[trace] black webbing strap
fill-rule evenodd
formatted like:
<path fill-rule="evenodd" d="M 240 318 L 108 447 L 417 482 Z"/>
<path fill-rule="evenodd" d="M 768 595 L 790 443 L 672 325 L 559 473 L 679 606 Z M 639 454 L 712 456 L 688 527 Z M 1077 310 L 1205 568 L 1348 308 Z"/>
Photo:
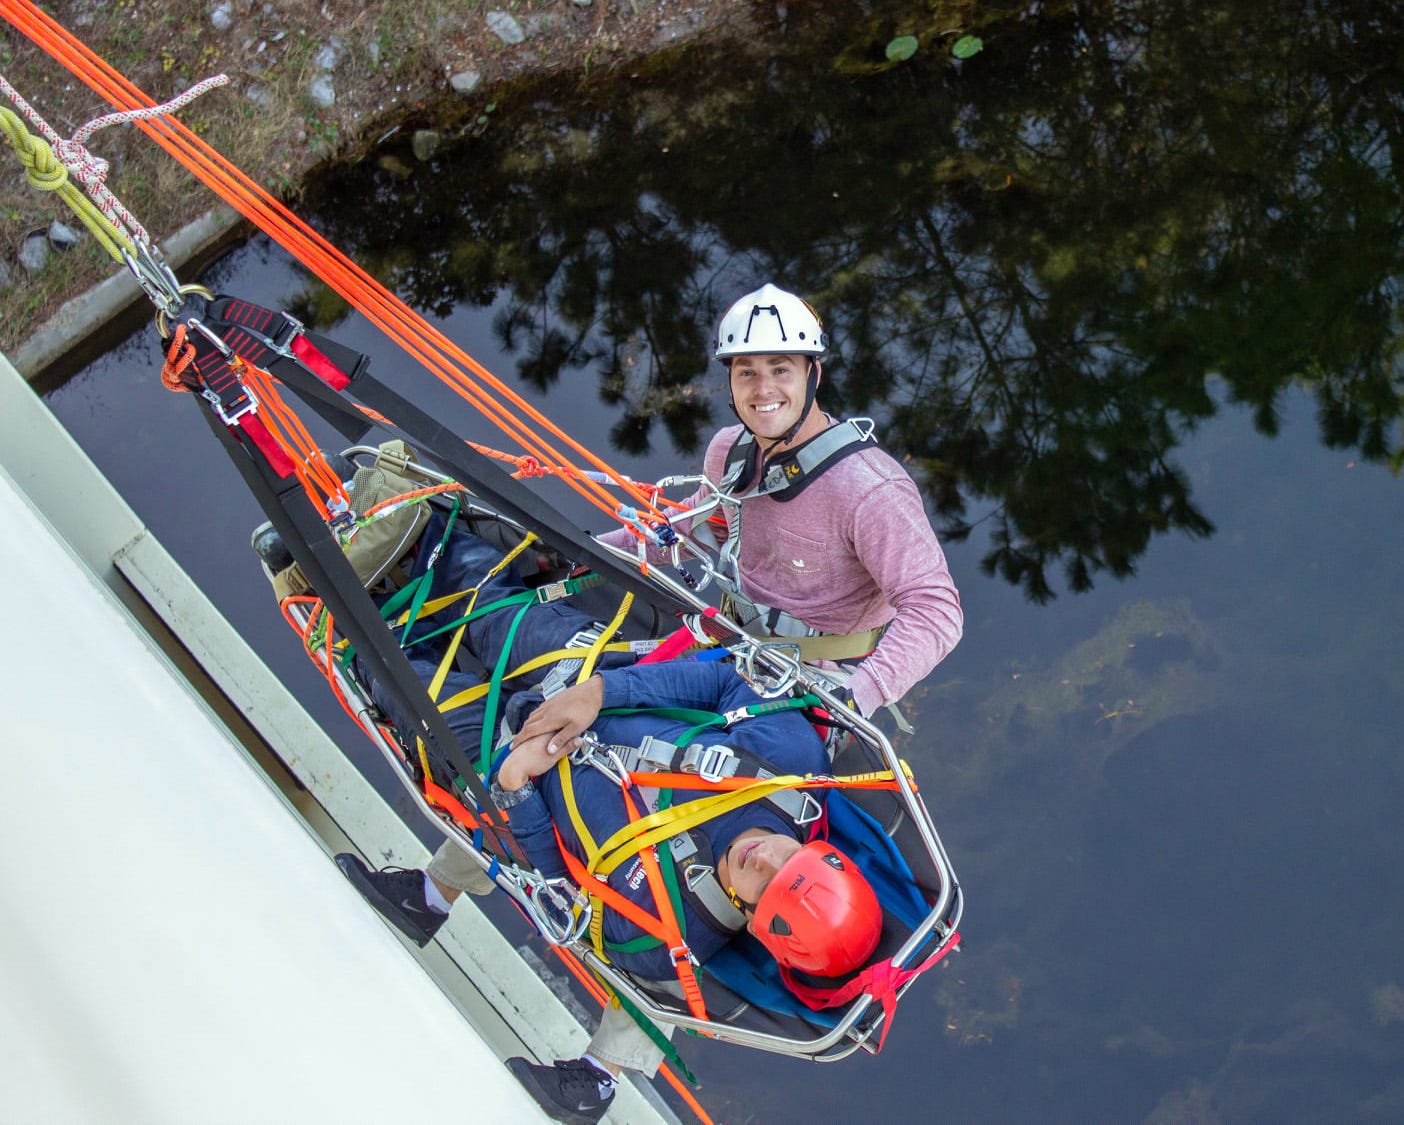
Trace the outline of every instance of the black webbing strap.
<path fill-rule="evenodd" d="M 399 732 L 408 743 L 417 735 L 434 745 L 440 754 L 447 759 L 446 748 L 453 747 L 463 760 L 470 760 L 383 621 L 380 613 L 310 498 L 295 477 L 279 481 L 259 456 L 252 454 L 208 405 L 201 412 L 316 592 L 333 614 L 337 627 L 355 647 L 358 658 L 372 667 L 382 688 L 388 691 L 400 706 L 418 718 L 419 730 Z M 481 780 L 470 769 L 464 778 L 478 805 L 485 835 L 496 843 L 497 848 L 525 867 L 532 866 L 508 830 L 506 815 L 497 809 Z"/>
<path fill-rule="evenodd" d="M 464 439 L 402 395 L 370 376 L 367 357 L 333 344 L 351 360 L 338 353 L 337 360 L 347 378 L 346 393 L 391 420 L 413 446 L 428 453 L 440 467 L 506 516 L 525 526 L 566 557 L 588 566 L 646 603 L 668 613 L 691 608 L 649 582 L 639 573 L 598 546 L 590 537 L 526 485 L 512 478 L 494 461 L 467 444 Z M 335 411 L 365 427 L 366 419 L 341 394 L 291 352 L 291 345 L 279 344 L 280 361 L 274 368 L 279 380 L 326 419 Z M 220 319 L 220 311 L 231 308 L 232 299 L 221 296 L 208 306 L 206 322 L 236 349 L 243 333 L 225 332 L 231 325 Z M 247 311 L 257 307 L 241 301 L 237 303 L 245 331 L 255 316 Z M 330 342 L 316 336 L 316 343 L 324 349 Z"/>

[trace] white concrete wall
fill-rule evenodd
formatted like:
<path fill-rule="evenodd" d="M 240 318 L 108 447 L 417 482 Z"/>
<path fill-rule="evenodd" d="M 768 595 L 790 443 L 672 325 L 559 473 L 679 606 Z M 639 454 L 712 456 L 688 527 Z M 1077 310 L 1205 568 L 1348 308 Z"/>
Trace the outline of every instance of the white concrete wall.
<path fill-rule="evenodd" d="M 257 773 L 182 680 L 0 471 L 0 560 L 9 593 L 0 658 L 0 1074 L 4 1120 L 11 1122 L 385 1122 L 439 1118 L 446 1099 L 478 1120 L 540 1121 L 539 1112 L 464 1017 L 353 891 L 265 777 Z"/>

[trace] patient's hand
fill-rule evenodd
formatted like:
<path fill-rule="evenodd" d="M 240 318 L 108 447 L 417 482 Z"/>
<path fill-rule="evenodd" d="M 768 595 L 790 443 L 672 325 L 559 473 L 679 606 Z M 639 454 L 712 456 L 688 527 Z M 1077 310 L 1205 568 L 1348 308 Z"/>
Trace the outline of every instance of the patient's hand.
<path fill-rule="evenodd" d="M 512 741 L 512 759 L 519 753 L 528 754 L 524 761 L 537 762 L 536 753 L 541 750 L 543 765 L 527 777 L 537 777 L 554 765 L 559 758 L 580 746 L 580 738 L 600 714 L 600 709 L 605 700 L 605 681 L 596 675 L 582 683 L 553 695 L 532 713 Z"/>

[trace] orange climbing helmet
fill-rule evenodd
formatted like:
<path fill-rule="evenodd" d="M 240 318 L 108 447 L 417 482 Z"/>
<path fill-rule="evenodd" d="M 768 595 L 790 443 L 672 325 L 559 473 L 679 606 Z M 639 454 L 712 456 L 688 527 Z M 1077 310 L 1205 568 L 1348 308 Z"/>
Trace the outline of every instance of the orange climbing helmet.
<path fill-rule="evenodd" d="M 875 892 L 850 858 L 823 840 L 807 843 L 783 864 L 761 895 L 752 920 L 752 932 L 783 967 L 821 976 L 838 976 L 860 968 L 876 947 L 882 930 L 882 911 Z"/>

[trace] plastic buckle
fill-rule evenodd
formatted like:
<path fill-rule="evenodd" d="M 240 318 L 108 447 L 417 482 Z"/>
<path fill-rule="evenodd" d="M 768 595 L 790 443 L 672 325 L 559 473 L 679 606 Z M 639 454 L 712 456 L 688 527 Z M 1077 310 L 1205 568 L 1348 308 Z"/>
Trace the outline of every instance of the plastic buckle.
<path fill-rule="evenodd" d="M 635 761 L 635 769 L 640 764 L 666 769 L 671 768 L 676 748 L 669 742 L 651 735 L 645 735 L 632 756 Z"/>
<path fill-rule="evenodd" d="M 583 658 L 570 658 L 559 661 L 551 667 L 543 678 L 540 687 L 544 698 L 548 699 L 566 689 L 583 665 Z"/>
<path fill-rule="evenodd" d="M 695 774 L 703 780 L 713 784 L 732 775 L 738 766 L 736 756 L 730 748 L 724 745 L 703 746 L 694 743 L 685 753 L 680 768 L 682 772 Z"/>
<path fill-rule="evenodd" d="M 569 593 L 566 581 L 562 580 L 541 586 L 536 589 L 536 597 L 539 604 L 546 604 L 567 597 Z"/>

